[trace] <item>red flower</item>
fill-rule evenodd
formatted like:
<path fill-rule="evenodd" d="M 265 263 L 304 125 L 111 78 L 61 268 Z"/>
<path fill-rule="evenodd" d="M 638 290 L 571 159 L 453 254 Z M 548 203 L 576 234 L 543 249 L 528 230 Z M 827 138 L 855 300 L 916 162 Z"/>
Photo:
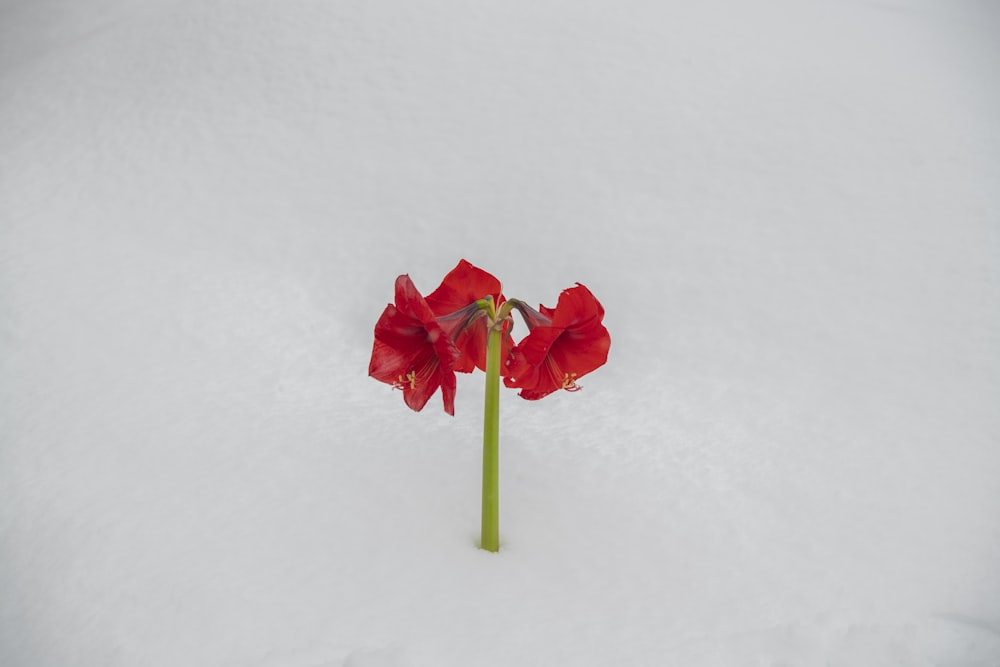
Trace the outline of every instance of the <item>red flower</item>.
<path fill-rule="evenodd" d="M 375 339 L 369 369 L 370 376 L 402 390 L 405 403 L 413 410 L 420 411 L 437 389 L 441 386 L 445 412 L 454 416 L 454 402 L 456 389 L 455 364 L 461 354 L 448 335 L 437 321 L 427 301 L 417 290 L 408 275 L 400 275 L 395 282 L 395 305 L 388 304 L 375 326 Z"/>
<path fill-rule="evenodd" d="M 541 305 L 539 313 L 518 300 L 515 304 L 530 329 L 529 334 L 513 349 L 504 381 L 507 388 L 521 388 L 520 396 L 529 400 L 540 399 L 559 389 L 574 391 L 581 388 L 575 383 L 579 378 L 606 363 L 610 344 L 610 335 L 601 322 L 604 314 L 603 307 L 586 287 L 578 283 L 576 287 L 563 290 L 554 310 Z"/>
<path fill-rule="evenodd" d="M 462 355 L 455 365 L 455 371 L 468 373 L 477 368 L 485 371 L 488 326 L 486 312 L 478 307 L 475 302 L 486 297 L 493 297 L 495 312 L 505 300 L 501 292 L 501 283 L 496 277 L 462 259 L 455 268 L 446 275 L 439 287 L 426 297 L 426 301 L 441 325 L 455 343 Z M 508 331 L 509 321 L 504 322 L 503 342 L 504 352 L 509 354 L 511 343 Z M 501 362 L 501 373 L 504 374 L 504 364 Z"/>

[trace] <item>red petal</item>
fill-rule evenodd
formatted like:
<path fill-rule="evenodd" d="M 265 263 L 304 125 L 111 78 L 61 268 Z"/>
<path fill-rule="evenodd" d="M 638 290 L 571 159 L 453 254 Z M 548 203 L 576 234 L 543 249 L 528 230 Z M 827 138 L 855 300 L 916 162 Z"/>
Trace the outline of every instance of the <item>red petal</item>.
<path fill-rule="evenodd" d="M 549 352 L 550 348 L 562 334 L 562 330 L 552 327 L 537 327 L 524 339 L 518 345 L 516 349 L 527 364 L 538 365 L 542 363 Z"/>
<path fill-rule="evenodd" d="M 505 385 L 510 388 L 521 388 L 520 396 L 528 400 L 538 400 L 564 387 L 565 376 L 561 369 L 547 356 L 541 364 L 520 364 L 516 361 L 511 364 L 511 372 L 509 377 L 505 379 Z M 510 377 L 516 378 L 515 380 L 510 380 Z"/>
<path fill-rule="evenodd" d="M 414 351 L 426 343 L 427 329 L 420 321 L 405 313 L 390 304 L 385 309 L 376 324 L 374 333 L 376 340 L 380 340 L 388 345 L 401 350 Z"/>
<path fill-rule="evenodd" d="M 598 322 L 603 319 L 604 311 L 600 303 L 586 287 L 578 283 L 576 287 L 566 289 L 561 293 L 555 310 L 552 316 L 552 326 L 568 328 L 578 326 L 596 318 Z"/>
<path fill-rule="evenodd" d="M 610 336 L 604 326 L 598 323 L 586 331 L 576 330 L 566 330 L 552 346 L 549 351 L 549 356 L 564 372 L 575 373 L 577 378 L 581 377 L 606 363 L 610 346 Z"/>
<path fill-rule="evenodd" d="M 398 378 L 406 374 L 414 355 L 404 353 L 399 350 L 376 339 L 374 343 L 369 368 L 369 375 L 377 380 L 390 384 L 395 384 Z"/>
<path fill-rule="evenodd" d="M 457 384 L 454 372 L 442 373 L 440 380 L 444 409 L 447 414 L 454 416 L 454 404 Z"/>
<path fill-rule="evenodd" d="M 412 384 L 405 377 L 402 381 L 403 396 L 406 404 L 415 411 L 419 411 L 424 407 L 439 385 L 436 371 L 439 364 L 433 353 L 433 348 L 428 347 L 422 355 L 414 360 L 411 367 L 414 374 Z"/>
<path fill-rule="evenodd" d="M 395 284 L 395 304 L 397 308 L 425 324 L 435 323 L 434 313 L 429 307 L 424 297 L 419 293 L 409 276 L 404 274 L 398 277 Z"/>
<path fill-rule="evenodd" d="M 492 296 L 497 303 L 501 295 L 501 283 L 496 277 L 462 259 L 455 268 L 446 275 L 439 287 L 426 297 L 426 301 L 436 316 L 441 317 L 457 311 L 486 296 Z"/>

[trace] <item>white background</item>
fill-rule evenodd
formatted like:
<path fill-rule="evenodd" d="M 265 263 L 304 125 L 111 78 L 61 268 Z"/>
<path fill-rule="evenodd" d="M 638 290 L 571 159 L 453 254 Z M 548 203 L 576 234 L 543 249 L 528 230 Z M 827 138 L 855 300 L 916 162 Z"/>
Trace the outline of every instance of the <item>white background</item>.
<path fill-rule="evenodd" d="M 0 664 L 7 666 L 431 667 L 477 665 L 995 666 L 1000 664 L 1000 16 L 996 3 L 969 0 L 504 2 L 0 0 Z M 583 391 L 528 403 L 507 390 L 501 398 L 501 553 L 478 551 L 482 374 L 460 377 L 456 417 L 445 416 L 436 395 L 421 414 L 409 412 L 398 393 L 366 376 L 373 326 L 403 272 L 427 294 L 462 257 L 502 278 L 508 296 L 553 306 L 560 290 L 580 280 L 602 300 L 613 342 L 608 365 L 582 380 Z"/>

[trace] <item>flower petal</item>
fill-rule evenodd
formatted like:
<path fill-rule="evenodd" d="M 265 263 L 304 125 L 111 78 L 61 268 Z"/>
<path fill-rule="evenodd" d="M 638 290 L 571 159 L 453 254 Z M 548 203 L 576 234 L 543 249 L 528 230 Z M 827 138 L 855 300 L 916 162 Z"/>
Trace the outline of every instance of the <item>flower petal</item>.
<path fill-rule="evenodd" d="M 555 310 L 552 316 L 552 325 L 558 327 L 569 328 L 582 326 L 592 320 L 601 321 L 604 315 L 604 309 L 588 288 L 578 282 L 576 287 L 568 288 L 561 293 Z"/>
<path fill-rule="evenodd" d="M 493 297 L 496 304 L 501 294 L 501 283 L 496 277 L 462 259 L 444 278 L 438 288 L 426 297 L 426 302 L 437 317 L 442 317 L 464 308 L 474 302 L 489 295 Z"/>

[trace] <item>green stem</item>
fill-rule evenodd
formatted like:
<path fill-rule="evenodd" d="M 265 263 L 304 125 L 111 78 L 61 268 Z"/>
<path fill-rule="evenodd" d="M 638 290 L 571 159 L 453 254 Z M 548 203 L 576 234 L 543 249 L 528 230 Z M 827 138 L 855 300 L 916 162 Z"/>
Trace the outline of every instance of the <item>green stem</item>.
<path fill-rule="evenodd" d="M 499 419 L 501 330 L 498 321 L 497 326 L 490 326 L 487 343 L 484 425 L 482 503 L 481 549 L 496 553 L 499 549 Z"/>

